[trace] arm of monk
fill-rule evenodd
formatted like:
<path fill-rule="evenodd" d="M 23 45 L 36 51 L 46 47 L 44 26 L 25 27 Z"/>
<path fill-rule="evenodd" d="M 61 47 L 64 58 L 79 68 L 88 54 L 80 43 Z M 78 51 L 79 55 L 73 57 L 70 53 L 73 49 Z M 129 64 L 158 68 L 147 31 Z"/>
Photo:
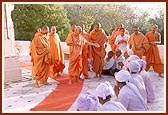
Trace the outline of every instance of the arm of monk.
<path fill-rule="evenodd" d="M 99 47 L 101 46 L 97 43 L 94 43 L 90 42 L 85 39 L 84 38 L 84 42 L 89 45 L 96 46 L 94 47 Z"/>
<path fill-rule="evenodd" d="M 80 47 L 80 43 L 78 42 L 74 42 L 73 38 L 71 34 L 70 33 L 65 41 L 68 46 L 79 45 Z"/>

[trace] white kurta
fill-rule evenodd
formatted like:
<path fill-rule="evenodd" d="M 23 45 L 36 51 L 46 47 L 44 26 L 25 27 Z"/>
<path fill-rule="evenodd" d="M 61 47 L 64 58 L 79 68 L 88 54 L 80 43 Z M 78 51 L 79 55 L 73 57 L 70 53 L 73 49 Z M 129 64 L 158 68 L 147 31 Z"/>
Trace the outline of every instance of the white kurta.
<path fill-rule="evenodd" d="M 139 93 L 139 92 L 136 86 L 134 84 L 133 87 L 134 85 L 133 89 L 135 89 L 133 90 L 127 85 L 124 86 L 120 89 L 119 94 L 117 100 L 123 104 L 125 108 L 129 111 L 146 111 L 146 106 L 143 104 L 145 103 L 143 99 L 141 100 L 137 94 L 136 95 L 135 90 Z"/>
<path fill-rule="evenodd" d="M 104 61 L 104 66 L 103 70 L 108 70 L 114 66 L 114 63 L 115 61 L 112 57 L 108 62 L 105 58 Z"/>
<path fill-rule="evenodd" d="M 155 98 L 154 96 L 154 92 L 153 89 L 152 84 L 149 73 L 148 73 L 144 70 L 143 69 L 140 73 L 140 74 L 143 79 L 145 85 L 147 97 L 147 102 L 152 103 Z"/>
<path fill-rule="evenodd" d="M 121 55 L 115 59 L 115 68 L 116 68 L 120 70 L 123 68 L 117 64 L 120 62 L 122 62 L 122 64 L 125 59 L 125 57 Z"/>
<path fill-rule="evenodd" d="M 119 48 L 122 52 L 122 55 L 127 49 L 127 44 L 130 36 L 126 34 L 123 35 L 125 36 L 118 35 L 116 38 L 115 43 L 118 47 L 118 50 Z M 126 41 L 126 44 L 125 42 L 121 43 L 118 43 L 122 40 Z"/>
<path fill-rule="evenodd" d="M 113 101 L 111 100 L 107 102 L 102 105 L 98 108 L 98 111 L 127 111 L 127 109 L 119 102 Z"/>
<path fill-rule="evenodd" d="M 137 73 L 138 74 L 131 74 L 131 80 L 130 78 L 129 82 L 135 85 L 138 89 L 145 102 L 147 102 L 147 97 L 145 85 L 142 77 Z"/>

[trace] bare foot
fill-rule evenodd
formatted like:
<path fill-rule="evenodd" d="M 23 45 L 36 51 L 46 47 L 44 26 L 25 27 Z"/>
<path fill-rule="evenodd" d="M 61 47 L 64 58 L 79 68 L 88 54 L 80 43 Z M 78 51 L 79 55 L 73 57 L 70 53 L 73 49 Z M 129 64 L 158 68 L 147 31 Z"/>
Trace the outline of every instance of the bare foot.
<path fill-rule="evenodd" d="M 98 74 L 97 73 L 94 77 L 94 78 L 98 78 Z"/>
<path fill-rule="evenodd" d="M 72 82 L 73 81 L 69 80 L 68 84 L 72 84 Z"/>
<path fill-rule="evenodd" d="M 51 79 L 55 80 L 55 76 L 50 76 L 50 78 L 53 78 Z"/>
<path fill-rule="evenodd" d="M 81 80 L 77 79 L 77 82 L 81 83 Z"/>
<path fill-rule="evenodd" d="M 35 88 L 39 88 L 39 85 L 37 80 L 34 85 Z"/>
<path fill-rule="evenodd" d="M 99 74 L 99 78 L 102 78 L 101 74 Z"/>
<path fill-rule="evenodd" d="M 61 77 L 61 74 L 59 73 L 56 75 L 59 77 Z"/>
<path fill-rule="evenodd" d="M 52 85 L 46 81 L 45 83 L 44 81 L 44 85 Z"/>

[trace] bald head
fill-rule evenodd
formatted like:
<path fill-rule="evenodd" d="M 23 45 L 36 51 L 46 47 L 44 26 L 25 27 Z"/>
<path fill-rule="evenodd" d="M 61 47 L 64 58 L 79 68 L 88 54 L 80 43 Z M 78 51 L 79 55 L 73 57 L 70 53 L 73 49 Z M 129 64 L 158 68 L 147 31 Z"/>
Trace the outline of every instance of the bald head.
<path fill-rule="evenodd" d="M 76 35 L 77 34 L 80 34 L 82 32 L 82 28 L 79 26 L 77 26 L 75 30 Z"/>
<path fill-rule="evenodd" d="M 133 29 L 135 34 L 137 34 L 139 31 L 139 27 L 138 26 L 134 26 L 134 28 Z"/>
<path fill-rule="evenodd" d="M 42 34 L 47 34 L 49 31 L 49 27 L 46 25 L 45 24 L 42 28 Z"/>
<path fill-rule="evenodd" d="M 53 26 L 51 28 L 51 33 L 56 33 L 56 28 L 57 27 Z"/>
<path fill-rule="evenodd" d="M 41 32 L 41 28 L 39 28 L 38 27 L 37 32 Z"/>
<path fill-rule="evenodd" d="M 72 25 L 71 27 L 71 31 L 74 32 L 75 32 L 76 26 L 77 25 Z"/>
<path fill-rule="evenodd" d="M 122 23 L 118 25 L 119 29 L 124 28 L 124 23 L 123 25 Z"/>
<path fill-rule="evenodd" d="M 116 52 L 116 56 L 119 57 L 122 53 L 123 52 L 119 49 L 117 49 Z"/>
<path fill-rule="evenodd" d="M 156 33 L 155 32 L 157 31 L 158 27 L 155 23 L 154 26 L 153 24 L 151 28 L 152 32 Z"/>
<path fill-rule="evenodd" d="M 96 23 L 95 26 L 99 26 L 101 29 L 101 24 L 100 23 Z"/>
<path fill-rule="evenodd" d="M 94 26 L 94 29 L 97 33 L 101 28 L 101 24 L 100 23 L 96 23 Z"/>
<path fill-rule="evenodd" d="M 80 26 L 82 29 L 83 32 L 85 28 L 85 25 L 84 24 L 80 24 Z"/>

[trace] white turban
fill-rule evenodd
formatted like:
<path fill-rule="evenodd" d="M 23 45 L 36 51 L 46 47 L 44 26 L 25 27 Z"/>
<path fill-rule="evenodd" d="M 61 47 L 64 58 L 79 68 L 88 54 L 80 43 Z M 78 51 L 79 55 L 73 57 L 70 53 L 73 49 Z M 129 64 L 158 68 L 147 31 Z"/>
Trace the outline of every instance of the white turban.
<path fill-rule="evenodd" d="M 98 100 L 97 96 L 94 95 L 88 92 L 84 94 L 80 94 L 78 98 L 77 99 L 77 109 L 79 109 L 81 111 L 97 111 L 99 101 Z"/>
<path fill-rule="evenodd" d="M 105 99 L 106 99 L 106 97 L 110 95 L 112 98 L 115 94 L 113 88 L 110 84 L 111 83 L 106 81 L 105 83 L 101 83 L 97 86 L 96 90 L 97 94 L 97 96 L 102 98 Z"/>
<path fill-rule="evenodd" d="M 129 67 L 130 72 L 136 72 L 136 73 L 140 71 L 140 64 L 136 61 L 132 60 L 134 61 L 130 61 L 127 65 L 128 69 Z"/>
<path fill-rule="evenodd" d="M 128 62 L 139 59 L 141 59 L 136 55 L 131 55 L 127 58 Z"/>
<path fill-rule="evenodd" d="M 121 70 L 115 75 L 115 79 L 119 82 L 125 82 L 129 81 L 129 80 L 131 77 L 130 73 L 126 70 Z"/>
<path fill-rule="evenodd" d="M 140 65 L 140 68 L 141 66 L 143 70 L 144 69 L 146 68 L 146 61 L 142 59 L 139 59 L 137 60 Z"/>

